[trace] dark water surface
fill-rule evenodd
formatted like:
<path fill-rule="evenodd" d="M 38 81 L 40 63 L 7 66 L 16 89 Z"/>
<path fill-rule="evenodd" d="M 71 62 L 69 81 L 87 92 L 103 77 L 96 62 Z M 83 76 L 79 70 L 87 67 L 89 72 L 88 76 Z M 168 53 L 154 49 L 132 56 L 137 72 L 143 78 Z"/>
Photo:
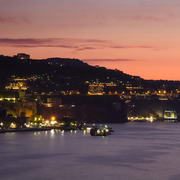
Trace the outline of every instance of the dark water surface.
<path fill-rule="evenodd" d="M 0 180 L 83 180 L 180 180 L 180 123 L 171 124 L 165 123 L 152 124 L 148 123 L 128 123 L 130 124 L 116 125 L 111 125 L 115 131 L 113 135 L 106 137 L 92 137 L 88 134 L 83 134 L 83 132 L 71 133 L 62 133 L 58 131 L 15 133 L 0 134 Z"/>

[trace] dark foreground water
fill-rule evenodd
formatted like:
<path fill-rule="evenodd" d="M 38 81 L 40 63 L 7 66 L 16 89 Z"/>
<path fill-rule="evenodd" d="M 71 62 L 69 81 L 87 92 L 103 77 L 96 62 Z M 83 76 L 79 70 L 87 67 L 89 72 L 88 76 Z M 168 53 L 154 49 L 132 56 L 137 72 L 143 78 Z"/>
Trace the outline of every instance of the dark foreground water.
<path fill-rule="evenodd" d="M 168 180 L 180 180 L 180 123 L 172 124 L 162 123 L 158 124 L 142 123 L 128 123 L 130 124 L 116 125 L 112 126 L 115 131 L 113 135 L 106 137 L 92 137 L 89 135 L 82 132 L 61 134 L 61 132 L 36 132 L 0 134 L 0 180 L 83 180 Z"/>

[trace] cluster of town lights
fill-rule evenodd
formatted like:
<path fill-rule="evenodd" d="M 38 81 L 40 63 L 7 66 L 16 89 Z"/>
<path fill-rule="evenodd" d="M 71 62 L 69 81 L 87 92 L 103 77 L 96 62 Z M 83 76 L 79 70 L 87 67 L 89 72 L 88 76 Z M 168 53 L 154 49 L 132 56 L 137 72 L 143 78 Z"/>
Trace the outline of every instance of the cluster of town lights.
<path fill-rule="evenodd" d="M 129 119 L 127 120 L 132 121 L 144 121 L 145 120 L 150 122 L 154 122 L 156 119 L 156 118 L 152 116 L 148 117 L 139 116 L 133 117 L 135 116 L 132 116 L 127 118 Z"/>

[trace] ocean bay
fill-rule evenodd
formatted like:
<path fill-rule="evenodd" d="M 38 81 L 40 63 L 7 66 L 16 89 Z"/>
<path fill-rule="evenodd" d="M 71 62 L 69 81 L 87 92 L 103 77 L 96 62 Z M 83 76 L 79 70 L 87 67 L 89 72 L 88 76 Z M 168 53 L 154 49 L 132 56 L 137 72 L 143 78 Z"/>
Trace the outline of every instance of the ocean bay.
<path fill-rule="evenodd" d="M 111 125 L 115 132 L 111 136 L 103 137 L 93 137 L 83 131 L 69 132 L 62 133 L 61 131 L 30 132 L 18 133 L 8 133 L 0 135 L 0 141 L 1 145 L 0 152 L 0 159 L 1 163 L 0 171 L 2 180 L 14 180 L 25 179 L 29 180 L 44 179 L 73 179 L 77 180 L 82 179 L 106 179 L 124 179 L 136 179 L 134 180 L 149 179 L 179 179 L 180 174 L 179 169 L 180 161 L 178 157 L 180 146 L 180 141 L 179 136 L 180 128 L 179 123 L 127 123 L 122 125 L 118 124 Z"/>

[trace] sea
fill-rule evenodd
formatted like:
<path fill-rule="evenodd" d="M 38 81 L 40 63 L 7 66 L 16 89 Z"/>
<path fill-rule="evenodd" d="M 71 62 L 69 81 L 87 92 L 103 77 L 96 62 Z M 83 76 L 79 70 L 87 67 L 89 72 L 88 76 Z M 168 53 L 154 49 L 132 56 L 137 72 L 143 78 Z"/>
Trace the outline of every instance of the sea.
<path fill-rule="evenodd" d="M 0 180 L 180 180 L 180 123 L 152 123 L 136 122 L 138 123 L 114 124 L 110 125 L 114 131 L 111 135 L 104 137 L 94 137 L 84 131 L 64 132 L 55 130 L 40 132 L 21 132 L 0 134 Z"/>

